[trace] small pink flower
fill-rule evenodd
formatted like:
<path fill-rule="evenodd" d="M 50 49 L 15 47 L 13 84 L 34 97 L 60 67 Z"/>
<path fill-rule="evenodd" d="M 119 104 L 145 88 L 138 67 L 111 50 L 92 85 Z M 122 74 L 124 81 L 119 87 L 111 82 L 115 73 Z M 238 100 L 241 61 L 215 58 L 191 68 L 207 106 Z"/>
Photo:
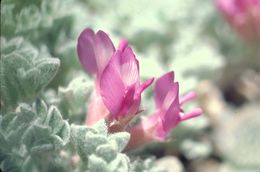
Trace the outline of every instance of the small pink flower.
<path fill-rule="evenodd" d="M 95 89 L 93 93 L 91 101 L 88 107 L 87 119 L 86 120 L 87 125 L 92 125 L 101 119 L 106 118 L 111 122 L 114 120 L 120 121 L 121 120 L 129 120 L 138 112 L 141 101 L 141 94 L 153 81 L 153 79 L 148 80 L 144 83 L 140 85 L 139 65 L 132 50 L 128 45 L 127 40 L 122 40 L 117 51 L 116 52 L 112 42 L 109 38 L 103 31 L 99 31 L 95 34 L 91 29 L 85 29 L 79 36 L 77 48 L 80 61 L 85 70 L 96 78 L 95 85 Z"/>
<path fill-rule="evenodd" d="M 174 82 L 174 72 L 169 72 L 162 76 L 156 81 L 155 85 L 154 96 L 156 107 L 156 111 L 145 120 L 144 119 L 141 123 L 134 127 L 129 129 L 129 131 L 131 134 L 131 139 L 128 147 L 135 147 L 149 142 L 154 139 L 159 140 L 165 140 L 169 133 L 174 128 L 181 122 L 200 115 L 203 111 L 199 108 L 197 108 L 191 112 L 187 113 L 184 113 L 181 107 L 183 104 L 195 98 L 195 93 L 192 92 L 187 94 L 187 95 L 179 100 L 179 86 L 178 82 Z"/>
<path fill-rule="evenodd" d="M 251 41 L 259 41 L 260 39 L 260 0 L 216 0 L 217 5 L 218 9 L 222 12 L 227 19 L 230 24 L 238 33 L 243 39 Z"/>

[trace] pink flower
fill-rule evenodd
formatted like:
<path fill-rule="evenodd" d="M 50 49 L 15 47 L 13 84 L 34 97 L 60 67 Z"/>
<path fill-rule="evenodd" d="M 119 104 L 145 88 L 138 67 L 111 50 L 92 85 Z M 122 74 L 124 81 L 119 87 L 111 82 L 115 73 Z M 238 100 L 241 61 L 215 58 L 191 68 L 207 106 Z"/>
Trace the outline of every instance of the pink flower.
<path fill-rule="evenodd" d="M 156 81 L 155 85 L 154 96 L 156 107 L 156 111 L 145 120 L 144 120 L 139 124 L 134 127 L 129 129 L 131 136 L 129 147 L 135 147 L 146 143 L 151 141 L 155 139 L 158 140 L 165 140 L 169 133 L 174 128 L 181 122 L 200 115 L 203 111 L 199 108 L 197 108 L 191 112 L 187 113 L 184 113 L 181 107 L 183 104 L 195 98 L 195 93 L 191 92 L 184 97 L 179 100 L 179 86 L 178 82 L 174 82 L 174 72 L 169 72 L 162 76 Z"/>
<path fill-rule="evenodd" d="M 222 12 L 227 19 L 230 24 L 238 33 L 243 39 L 251 41 L 259 41 L 260 39 L 260 0 L 216 0 L 217 5 L 218 9 Z"/>
<path fill-rule="evenodd" d="M 77 48 L 80 61 L 85 70 L 96 78 L 95 85 L 95 90 L 93 93 L 91 101 L 88 107 L 88 110 L 86 122 L 89 126 L 104 118 L 111 122 L 114 120 L 121 121 L 119 120 L 127 121 L 133 117 L 138 112 L 141 101 L 141 94 L 145 88 L 152 84 L 153 79 L 148 80 L 144 83 L 140 85 L 139 65 L 132 50 L 128 45 L 127 40 L 122 40 L 117 51 L 116 52 L 112 42 L 109 38 L 103 31 L 99 31 L 95 34 L 91 29 L 85 29 L 79 36 Z"/>

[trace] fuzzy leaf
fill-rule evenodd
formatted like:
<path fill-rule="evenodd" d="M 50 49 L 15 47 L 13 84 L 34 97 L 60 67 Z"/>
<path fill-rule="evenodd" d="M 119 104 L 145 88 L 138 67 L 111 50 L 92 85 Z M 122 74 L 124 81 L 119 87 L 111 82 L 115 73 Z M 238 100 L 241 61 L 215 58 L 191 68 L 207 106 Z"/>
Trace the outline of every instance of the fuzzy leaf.
<path fill-rule="evenodd" d="M 36 103 L 34 104 L 36 111 L 36 112 L 40 118 L 40 120 L 41 118 L 43 123 L 44 119 L 45 121 L 46 115 L 48 112 L 47 106 L 45 102 L 41 100 L 36 100 Z"/>
<path fill-rule="evenodd" d="M 63 127 L 61 129 L 58 134 L 59 134 L 59 136 L 63 139 L 64 145 L 68 143 L 70 139 L 70 127 L 68 122 L 66 121 L 64 121 Z"/>
<path fill-rule="evenodd" d="M 67 114 L 71 116 L 78 116 L 84 113 L 85 113 L 85 103 L 90 96 L 91 91 L 90 87 L 90 83 L 89 83 L 87 78 L 82 76 L 81 76 L 72 80 L 67 87 L 59 87 L 58 91 L 58 95 L 61 101 L 60 104 L 61 109 Z"/>
<path fill-rule="evenodd" d="M 100 145 L 107 143 L 108 141 L 106 137 L 102 135 L 94 134 L 90 132 L 88 132 L 86 136 L 86 140 L 84 146 L 84 151 L 89 155 L 95 152 L 97 147 Z"/>
<path fill-rule="evenodd" d="M 33 100 L 38 93 L 45 87 L 46 87 L 55 75 L 58 70 L 60 63 L 59 59 L 42 57 L 44 54 L 39 55 L 38 51 L 32 46 L 28 42 L 19 40 L 17 44 L 14 40 L 4 41 L 4 37 L 0 40 L 5 44 L 1 48 L 1 52 L 3 51 L 5 53 L 1 54 L 1 68 L 0 72 L 1 80 L 1 85 L 0 89 L 1 93 L 1 100 L 3 103 L 5 111 L 6 110 L 11 107 L 13 107 L 20 101 Z"/>
<path fill-rule="evenodd" d="M 130 138 L 130 134 L 126 132 L 119 132 L 121 133 L 117 133 L 110 135 L 109 136 L 109 142 L 113 144 L 116 144 L 118 152 L 121 152 L 126 146 Z"/>
<path fill-rule="evenodd" d="M 122 154 L 118 154 L 116 158 L 109 164 L 109 169 L 114 172 L 122 172 L 129 171 L 129 167 L 130 161 L 128 157 L 126 155 Z"/>
<path fill-rule="evenodd" d="M 65 145 L 64 141 L 58 136 L 57 135 L 53 135 L 50 137 L 55 148 L 56 149 L 58 149 Z"/>
<path fill-rule="evenodd" d="M 83 126 L 71 125 L 71 140 L 73 144 L 77 151 L 77 152 L 83 161 L 87 161 L 87 154 L 85 153 L 84 146 L 86 139 L 86 134 L 88 130 L 89 129 L 85 126 Z"/>
<path fill-rule="evenodd" d="M 113 145 L 107 144 L 102 145 L 98 146 L 96 151 L 96 155 L 103 158 L 105 161 L 109 163 L 110 161 L 114 160 L 117 155 L 117 151 L 115 146 Z"/>
<path fill-rule="evenodd" d="M 97 134 L 107 135 L 108 133 L 108 131 L 106 123 L 104 119 L 103 119 L 99 121 L 93 126 L 93 130 L 94 129 L 99 133 Z"/>
<path fill-rule="evenodd" d="M 63 126 L 64 125 L 62 117 L 59 111 L 56 107 L 53 106 L 49 109 L 45 123 L 47 125 L 51 127 L 52 128 L 52 132 L 55 134 L 57 134 Z"/>
<path fill-rule="evenodd" d="M 51 145 L 51 141 L 50 141 L 49 137 L 51 133 L 51 129 L 50 127 L 34 124 L 25 132 L 25 133 L 22 139 L 23 143 L 26 145 L 29 150 L 34 151 L 34 150 L 38 151 L 42 150 L 43 151 L 47 150 L 44 148 L 51 148 L 48 150 L 52 150 L 50 149 L 54 147 L 53 146 L 44 146 L 49 144 Z"/>
<path fill-rule="evenodd" d="M 98 157 L 94 155 L 91 155 L 89 158 L 89 162 L 88 166 L 90 171 L 93 172 L 108 172 L 107 164 L 103 159 Z"/>

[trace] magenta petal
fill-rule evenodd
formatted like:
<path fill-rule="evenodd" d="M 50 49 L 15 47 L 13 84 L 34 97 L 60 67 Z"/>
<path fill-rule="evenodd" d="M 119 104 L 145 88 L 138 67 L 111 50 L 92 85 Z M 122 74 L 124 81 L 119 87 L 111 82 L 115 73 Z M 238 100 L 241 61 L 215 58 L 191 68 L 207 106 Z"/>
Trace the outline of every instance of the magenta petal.
<path fill-rule="evenodd" d="M 123 51 L 127 46 L 128 48 L 128 41 L 126 39 L 122 39 L 119 45 L 119 46 L 118 50 Z"/>
<path fill-rule="evenodd" d="M 101 75 L 100 82 L 100 87 L 101 95 L 103 98 L 104 103 L 113 116 L 115 117 L 115 116 L 120 110 L 121 106 L 124 96 L 125 92 L 125 88 L 120 75 L 119 70 L 119 65 L 117 64 L 118 54 L 116 53 L 112 58 L 111 60 Z"/>
<path fill-rule="evenodd" d="M 139 65 L 137 59 L 136 59 L 134 54 L 131 48 L 127 47 L 126 47 L 121 54 L 120 63 L 120 71 L 122 79 L 125 85 L 128 86 L 132 85 L 136 83 L 139 83 Z"/>
<path fill-rule="evenodd" d="M 96 58 L 95 51 L 95 33 L 90 29 L 85 29 L 80 35 L 78 39 L 77 50 L 78 54 L 81 64 L 86 71 L 87 72 L 91 74 L 95 74 L 97 70 Z"/>
<path fill-rule="evenodd" d="M 92 74 L 96 74 L 100 75 L 103 70 L 107 64 L 112 55 L 115 50 L 111 40 L 110 39 L 107 35 L 107 34 L 102 31 L 98 31 L 97 35 L 91 29 L 87 28 L 80 35 L 78 39 L 77 50 L 80 61 L 83 67 L 88 73 Z"/>
<path fill-rule="evenodd" d="M 167 131 L 168 131 L 176 126 L 181 120 L 179 115 L 180 111 L 180 106 L 178 98 L 179 87 L 178 83 L 174 83 L 174 85 L 171 89 L 175 92 L 177 96 L 175 96 L 174 101 L 173 99 L 170 106 L 167 110 L 164 116 L 162 116 L 163 126 L 163 128 Z"/>
<path fill-rule="evenodd" d="M 192 91 L 188 92 L 185 96 L 181 97 L 180 101 L 180 105 L 182 105 L 196 98 L 196 93 Z"/>
<path fill-rule="evenodd" d="M 138 92 L 139 93 L 141 94 L 144 90 L 152 84 L 154 80 L 154 78 L 152 78 L 147 80 L 142 84 L 140 86 Z"/>
<path fill-rule="evenodd" d="M 201 115 L 203 112 L 201 108 L 197 108 L 195 109 L 191 112 L 186 113 L 182 115 L 181 114 L 181 119 L 182 121 L 190 119 Z"/>
<path fill-rule="evenodd" d="M 159 114 L 164 112 L 160 112 L 159 111 L 158 116 L 156 127 L 156 131 L 154 137 L 159 140 L 161 141 L 165 140 L 165 139 L 167 136 L 168 135 L 168 131 L 165 130 L 163 124 L 164 126 L 161 116 L 164 114 Z"/>
<path fill-rule="evenodd" d="M 96 60 L 98 68 L 99 75 L 103 71 L 105 67 L 108 63 L 112 56 L 115 50 L 114 46 L 112 42 L 108 36 L 107 34 L 102 31 L 98 31 L 96 35 L 96 52 L 97 56 Z"/>
<path fill-rule="evenodd" d="M 103 97 L 105 104 L 112 114 L 114 118 L 118 118 L 120 116 L 124 114 L 125 115 L 129 113 L 135 113 L 138 109 L 140 102 L 135 96 L 136 89 L 138 89 L 139 83 L 139 69 L 138 62 L 132 50 L 128 46 L 127 42 L 123 41 L 120 46 L 120 49 L 115 52 L 109 63 L 101 76 L 100 83 L 101 94 Z"/>
<path fill-rule="evenodd" d="M 132 87 L 127 88 L 126 93 L 124 96 L 124 98 L 121 105 L 120 112 L 121 113 L 117 114 L 116 118 L 122 117 L 122 115 L 124 116 L 130 114 L 135 114 L 138 110 L 140 104 L 140 100 L 136 99 L 135 101 L 134 97 L 135 93 L 136 88 L 135 90 L 135 85 L 130 86 Z"/>
<path fill-rule="evenodd" d="M 162 76 L 158 79 L 157 80 L 155 84 L 155 88 L 154 95 L 156 96 L 154 96 L 157 109 L 158 107 L 159 109 L 162 105 L 166 95 L 172 84 L 174 80 L 174 72 L 171 72 L 167 73 Z"/>

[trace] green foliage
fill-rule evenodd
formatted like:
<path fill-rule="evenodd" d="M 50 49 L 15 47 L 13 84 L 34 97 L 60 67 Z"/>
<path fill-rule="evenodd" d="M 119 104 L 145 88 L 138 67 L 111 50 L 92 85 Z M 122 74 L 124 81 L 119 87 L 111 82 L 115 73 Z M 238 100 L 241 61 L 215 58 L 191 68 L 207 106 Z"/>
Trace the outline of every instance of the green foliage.
<path fill-rule="evenodd" d="M 62 2 L 61 0 L 54 1 L 48 0 L 40 1 L 42 0 L 26 0 L 22 2 L 15 0 L 6 0 L 2 2 L 1 15 L 1 29 L 1 35 L 4 35 L 9 38 L 15 36 L 13 35 L 18 35 L 23 36 L 27 38 L 33 42 L 37 40 L 37 45 L 39 45 L 39 40 L 45 36 L 49 34 L 56 29 L 58 31 L 64 31 L 69 29 L 70 27 L 63 28 L 59 27 L 59 21 L 62 17 L 64 21 L 68 20 L 69 16 L 65 19 L 64 11 L 59 9 L 64 9 L 64 3 L 69 2 L 67 1 Z M 67 22 L 64 22 L 64 24 L 68 24 Z"/>
<path fill-rule="evenodd" d="M 1 101 L 3 104 L 3 109 L 6 110 L 11 107 L 15 107 L 19 101 L 30 101 L 34 99 L 48 84 L 53 78 L 59 69 L 60 63 L 59 59 L 55 58 L 51 58 L 47 55 L 39 52 L 31 45 L 27 42 L 20 38 L 15 38 L 8 41 L 1 37 L 1 68 L 0 72 L 1 80 Z"/>
<path fill-rule="evenodd" d="M 124 149 L 128 142 L 129 138 L 129 134 L 125 132 L 112 134 L 108 134 L 106 125 L 104 120 L 102 120 L 96 124 L 92 128 L 81 126 L 73 125 L 71 126 L 72 132 L 71 131 L 72 142 L 76 149 L 82 161 L 87 164 L 87 166 L 90 171 L 103 172 L 113 172 L 115 171 L 120 172 L 129 171 L 130 165 L 130 160 L 125 154 L 119 153 Z"/>
<path fill-rule="evenodd" d="M 75 116 L 77 116 L 83 114 L 85 115 L 86 102 L 90 96 L 90 94 L 92 90 L 90 86 L 90 82 L 89 79 L 83 76 L 81 76 L 72 80 L 67 87 L 59 87 L 58 92 L 58 96 L 60 100 L 59 106 L 63 111 L 66 114 L 72 117 Z"/>
<path fill-rule="evenodd" d="M 26 104 L 21 104 L 17 107 L 15 112 L 11 112 L 7 114 L 0 116 L 0 135 L 1 133 L 0 142 L 1 166 L 3 167 L 3 171 L 8 171 L 8 169 L 15 169 L 19 171 L 27 171 L 24 169 L 33 169 L 35 168 L 41 171 L 44 171 L 44 169 L 52 168 L 51 164 L 52 154 L 58 151 L 64 147 L 69 141 L 70 137 L 70 128 L 68 122 L 62 119 L 62 117 L 59 111 L 56 107 L 52 106 L 48 109 L 46 104 L 43 101 L 39 100 L 31 107 Z"/>

